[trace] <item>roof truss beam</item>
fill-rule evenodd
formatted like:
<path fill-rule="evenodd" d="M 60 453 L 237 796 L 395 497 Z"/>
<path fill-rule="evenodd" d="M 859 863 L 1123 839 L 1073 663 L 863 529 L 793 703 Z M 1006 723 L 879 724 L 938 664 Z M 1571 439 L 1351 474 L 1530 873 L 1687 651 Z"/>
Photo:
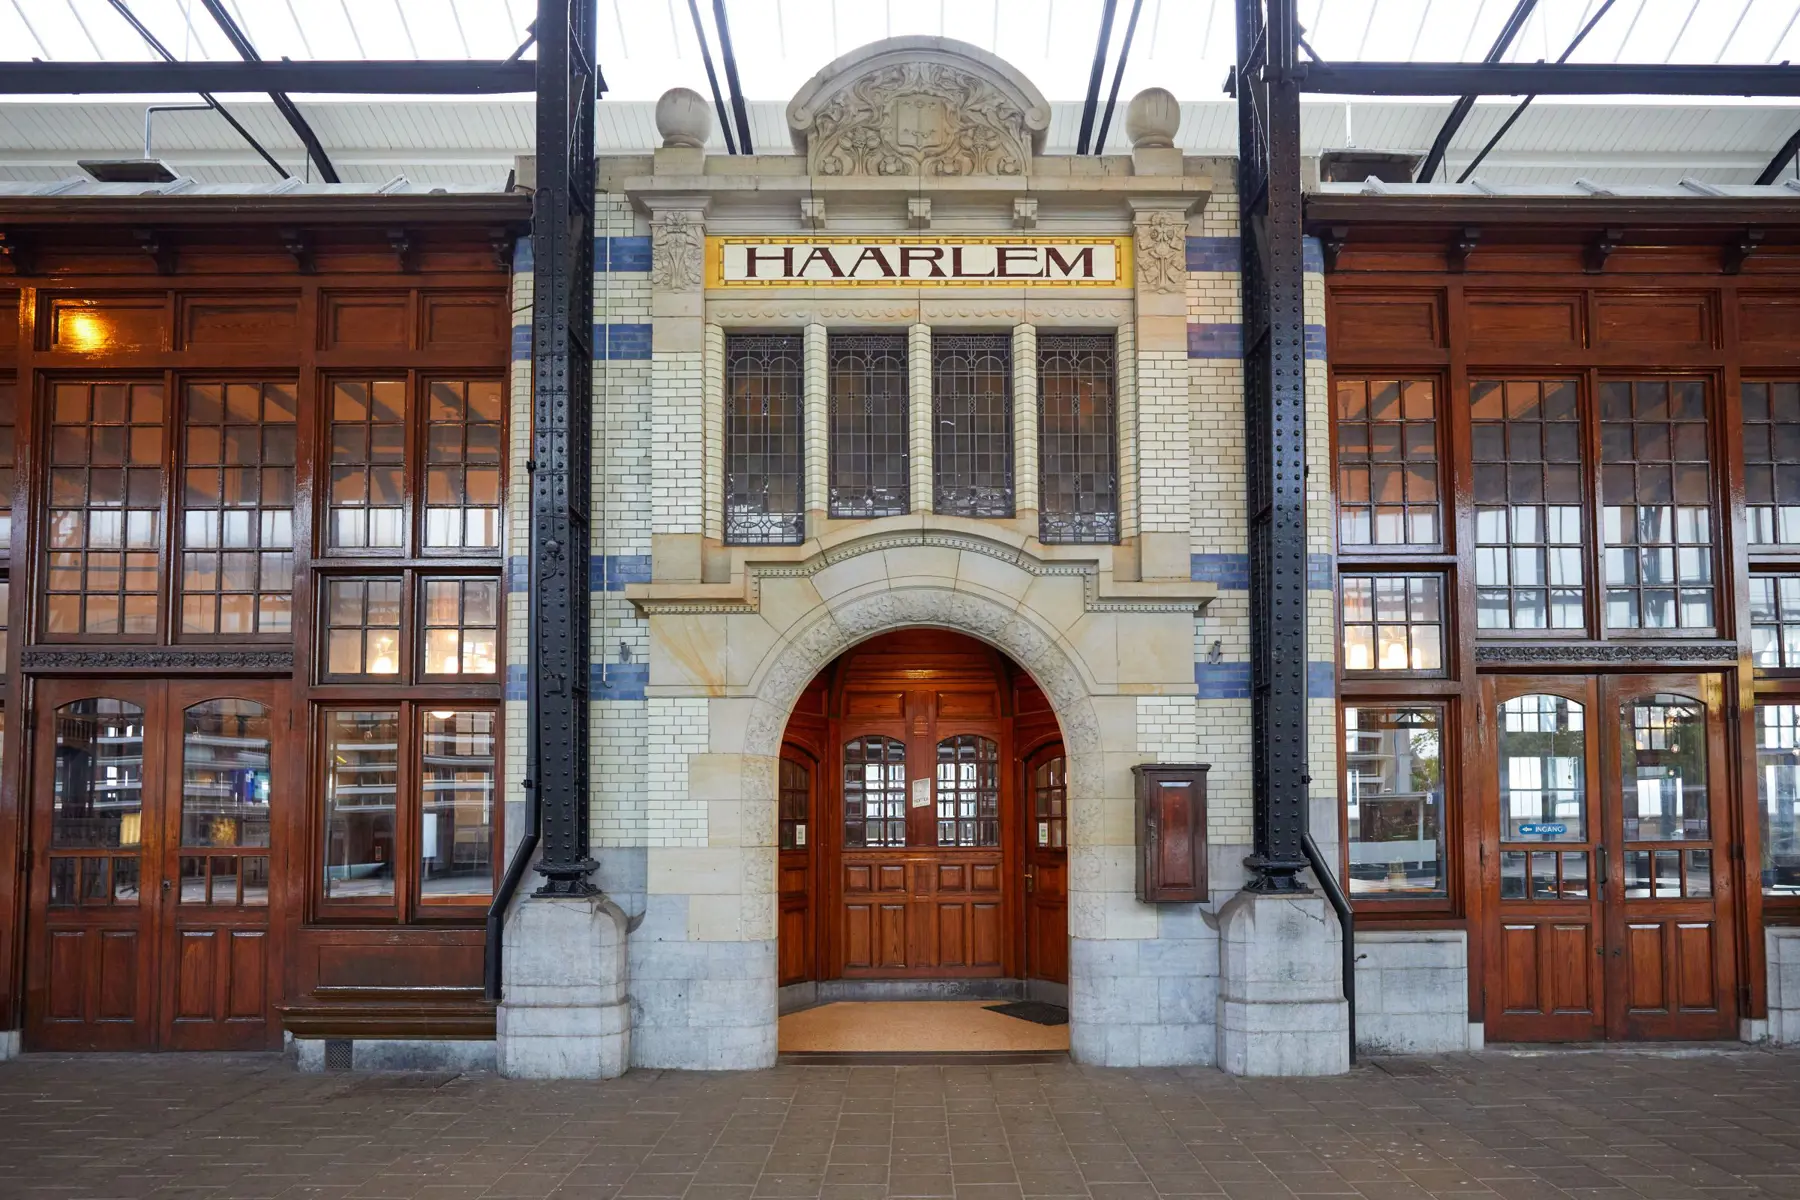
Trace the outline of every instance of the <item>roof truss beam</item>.
<path fill-rule="evenodd" d="M 8 62 L 0 86 L 0 94 L 25 95 L 134 94 L 181 92 L 406 95 L 511 94 L 535 92 L 535 63 L 528 60 L 509 62 L 486 60 L 284 60 L 280 61 L 100 62 L 40 61 Z"/>
<path fill-rule="evenodd" d="M 1299 88 L 1306 93 L 1361 96 L 1618 95 L 1748 96 L 1800 97 L 1800 67 L 1784 65 L 1679 65 L 1532 63 L 1367 62 L 1303 63 L 1297 70 Z"/>
<path fill-rule="evenodd" d="M 1478 96 L 1465 94 L 1459 98 L 1437 134 L 1416 176 L 1419 181 L 1428 182 L 1443 163 L 1449 144 L 1475 105 Z M 1518 0 L 1483 62 L 1491 64 L 1500 62 L 1534 10 L 1538 0 Z"/>
<path fill-rule="evenodd" d="M 1782 173 L 1795 159 L 1800 152 L 1800 130 L 1797 130 L 1784 144 L 1767 166 L 1756 179 L 1756 183 L 1760 185 L 1774 184 Z"/>
<path fill-rule="evenodd" d="M 268 94 L 278 110 L 304 145 L 309 157 L 325 182 L 334 184 L 342 181 L 312 128 L 286 93 L 272 89 Z M 261 62 L 260 57 L 248 37 L 226 10 L 220 0 L 201 0 L 203 5 L 243 59 L 248 62 Z"/>

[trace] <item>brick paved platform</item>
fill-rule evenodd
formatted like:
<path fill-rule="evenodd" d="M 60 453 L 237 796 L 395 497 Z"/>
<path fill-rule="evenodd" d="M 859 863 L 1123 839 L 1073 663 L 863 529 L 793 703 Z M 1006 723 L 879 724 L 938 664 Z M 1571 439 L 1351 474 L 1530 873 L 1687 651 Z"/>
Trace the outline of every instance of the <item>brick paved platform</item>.
<path fill-rule="evenodd" d="M 485 1077 L 295 1074 L 282 1059 L 267 1056 L 33 1057 L 0 1066 L 0 1197 L 564 1197 L 597 1200 L 875 1200 L 886 1196 L 997 1200 L 1045 1197 L 1151 1200 L 1164 1196 L 1222 1196 L 1246 1200 L 1318 1196 L 1405 1200 L 1439 1197 L 1800 1198 L 1800 1054 L 1733 1049 L 1692 1052 L 1567 1052 L 1375 1061 L 1336 1081 L 1242 1082 L 1209 1070 L 1090 1071 L 1064 1063 L 1019 1066 L 793 1067 L 729 1076 L 642 1072 L 610 1084 L 530 1084 Z"/>

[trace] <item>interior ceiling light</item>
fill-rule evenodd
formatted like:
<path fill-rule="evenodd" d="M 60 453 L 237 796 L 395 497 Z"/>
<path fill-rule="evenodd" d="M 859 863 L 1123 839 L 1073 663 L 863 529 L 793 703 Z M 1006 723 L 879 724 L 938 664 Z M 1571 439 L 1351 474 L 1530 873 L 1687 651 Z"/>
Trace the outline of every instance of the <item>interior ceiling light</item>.
<path fill-rule="evenodd" d="M 79 160 L 77 165 L 99 183 L 125 183 L 166 184 L 175 181 L 177 175 L 162 161 L 154 159 L 126 159 L 122 160 Z"/>

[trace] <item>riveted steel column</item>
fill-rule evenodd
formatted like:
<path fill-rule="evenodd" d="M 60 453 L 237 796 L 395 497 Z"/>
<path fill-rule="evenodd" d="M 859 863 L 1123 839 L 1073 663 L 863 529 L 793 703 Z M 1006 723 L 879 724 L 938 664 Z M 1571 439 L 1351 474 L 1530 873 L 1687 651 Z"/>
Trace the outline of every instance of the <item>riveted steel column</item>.
<path fill-rule="evenodd" d="M 537 789 L 543 852 L 536 868 L 546 878 L 537 895 L 576 896 L 598 891 L 589 877 L 596 865 L 589 855 L 589 659 L 590 433 L 593 354 L 594 125 L 599 80 L 595 65 L 595 0 L 538 0 L 536 187 L 533 218 L 533 445 L 531 492 L 528 696 L 531 727 L 530 784 Z"/>
<path fill-rule="evenodd" d="M 1254 830 L 1250 891 L 1281 893 L 1309 891 L 1298 875 L 1303 868 L 1308 801 L 1305 454 L 1306 449 L 1302 223 L 1301 218 L 1299 89 L 1294 76 L 1298 30 L 1294 0 L 1238 0 L 1238 64 L 1236 87 L 1240 121 L 1240 203 L 1251 627 Z"/>

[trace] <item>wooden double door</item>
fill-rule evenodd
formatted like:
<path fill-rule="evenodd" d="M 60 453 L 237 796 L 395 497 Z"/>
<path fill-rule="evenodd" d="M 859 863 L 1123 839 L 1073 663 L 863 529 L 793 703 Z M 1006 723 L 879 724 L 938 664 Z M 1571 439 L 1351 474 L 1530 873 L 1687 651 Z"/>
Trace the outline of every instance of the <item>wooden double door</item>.
<path fill-rule="evenodd" d="M 791 722 L 780 770 L 780 954 L 782 983 L 831 978 L 896 980 L 1030 978 L 1067 983 L 1067 765 L 1047 703 L 1030 679 L 989 648 L 957 635 L 921 630 L 879 637 L 827 669 Z"/>
<path fill-rule="evenodd" d="M 289 719 L 277 684 L 260 681 L 53 680 L 37 684 L 32 754 L 25 1037 L 30 1048 L 47 1050 L 264 1049 L 280 1045 L 271 1007 L 278 968 L 272 912 L 282 906 L 284 882 L 276 841 L 295 790 L 294 765 L 283 751 Z"/>
<path fill-rule="evenodd" d="M 1485 977 L 1487 1035 L 1502 1042 L 1728 1038 L 1737 1036 L 1736 964 L 1730 855 L 1734 814 L 1725 749 L 1722 679 L 1714 674 L 1652 676 L 1488 678 L 1483 687 L 1483 873 L 1488 920 Z"/>

